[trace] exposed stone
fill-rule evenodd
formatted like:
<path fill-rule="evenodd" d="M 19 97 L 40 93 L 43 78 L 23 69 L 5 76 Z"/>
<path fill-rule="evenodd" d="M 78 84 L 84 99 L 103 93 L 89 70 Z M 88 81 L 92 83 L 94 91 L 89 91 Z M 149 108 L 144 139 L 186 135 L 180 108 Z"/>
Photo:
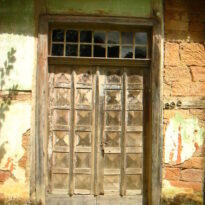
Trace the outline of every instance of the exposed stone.
<path fill-rule="evenodd" d="M 181 59 L 182 63 L 186 64 L 187 65 L 205 66 L 205 52 L 204 45 L 199 43 L 181 43 L 180 48 Z"/>
<path fill-rule="evenodd" d="M 0 170 L 0 184 L 3 183 L 8 179 L 9 179 L 9 178 L 11 174 L 8 170 L 3 171 L 5 170 Z"/>
<path fill-rule="evenodd" d="M 192 66 L 190 67 L 193 79 L 193 81 L 198 81 L 205 82 L 205 67 L 196 66 Z"/>
<path fill-rule="evenodd" d="M 181 173 L 181 180 L 189 182 L 202 182 L 203 176 L 203 171 L 199 169 L 184 169 L 186 170 L 182 170 Z"/>
<path fill-rule="evenodd" d="M 165 43 L 165 65 L 174 66 L 176 66 L 180 64 L 179 51 L 179 44 L 177 43 Z"/>
<path fill-rule="evenodd" d="M 166 66 L 164 70 L 164 80 L 167 82 L 182 81 L 182 78 L 184 83 L 186 80 L 187 84 L 189 82 L 191 82 L 191 77 L 189 68 L 186 66 L 180 66 L 176 67 L 170 66 Z"/>
<path fill-rule="evenodd" d="M 178 180 L 180 179 L 180 169 L 178 168 L 164 168 L 164 179 L 171 180 L 175 180 L 173 181 Z"/>
<path fill-rule="evenodd" d="M 202 157 L 193 157 L 190 159 L 185 161 L 184 163 L 173 166 L 176 167 L 183 168 L 192 169 L 203 169 L 204 167 L 204 158 Z"/>
<path fill-rule="evenodd" d="M 175 96 L 205 96 L 205 83 L 201 82 L 197 82 L 189 83 L 181 81 L 179 82 L 173 82 L 172 87 L 172 95 Z"/>
<path fill-rule="evenodd" d="M 184 188 L 184 189 L 188 188 L 192 189 L 197 192 L 203 191 L 202 190 L 202 183 L 198 182 L 193 182 L 177 181 L 169 181 L 171 185 L 179 188 Z"/>

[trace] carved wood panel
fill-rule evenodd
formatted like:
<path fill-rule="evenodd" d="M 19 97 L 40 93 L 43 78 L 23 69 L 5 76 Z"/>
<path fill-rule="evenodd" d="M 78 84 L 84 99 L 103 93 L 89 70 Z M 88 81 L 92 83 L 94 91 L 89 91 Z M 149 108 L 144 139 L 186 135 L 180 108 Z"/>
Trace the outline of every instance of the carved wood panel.
<path fill-rule="evenodd" d="M 143 89 L 143 73 L 138 69 L 128 68 L 80 67 L 66 67 L 54 66 L 49 68 L 49 99 L 48 118 L 49 124 L 48 147 L 48 179 L 47 194 L 83 195 L 98 195 L 133 196 L 142 194 L 143 168 Z"/>

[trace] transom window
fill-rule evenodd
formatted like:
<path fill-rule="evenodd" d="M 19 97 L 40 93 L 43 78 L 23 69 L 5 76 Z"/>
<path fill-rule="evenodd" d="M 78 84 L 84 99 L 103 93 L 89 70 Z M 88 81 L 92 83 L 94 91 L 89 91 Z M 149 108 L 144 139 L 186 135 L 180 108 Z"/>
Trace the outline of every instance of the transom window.
<path fill-rule="evenodd" d="M 68 29 L 53 29 L 51 33 L 51 50 L 50 52 L 51 56 L 81 57 L 107 58 L 138 59 L 144 59 L 148 58 L 148 36 L 146 32 L 129 32 L 109 30 L 110 31 L 96 30 L 90 30 Z"/>

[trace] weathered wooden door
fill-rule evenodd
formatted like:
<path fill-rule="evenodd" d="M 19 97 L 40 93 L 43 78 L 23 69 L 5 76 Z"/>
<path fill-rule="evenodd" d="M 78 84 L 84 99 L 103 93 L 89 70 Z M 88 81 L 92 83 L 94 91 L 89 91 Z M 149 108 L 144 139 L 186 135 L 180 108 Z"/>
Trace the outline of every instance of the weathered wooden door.
<path fill-rule="evenodd" d="M 49 84 L 48 82 L 49 97 L 48 119 L 49 125 L 47 154 L 48 158 L 47 194 L 46 199 L 47 204 L 66 205 L 64 204 L 105 205 L 116 205 L 120 204 L 127 205 L 143 205 L 143 126 L 144 122 L 143 118 L 144 80 L 143 81 L 144 72 L 140 68 L 130 67 L 74 66 L 49 66 Z"/>

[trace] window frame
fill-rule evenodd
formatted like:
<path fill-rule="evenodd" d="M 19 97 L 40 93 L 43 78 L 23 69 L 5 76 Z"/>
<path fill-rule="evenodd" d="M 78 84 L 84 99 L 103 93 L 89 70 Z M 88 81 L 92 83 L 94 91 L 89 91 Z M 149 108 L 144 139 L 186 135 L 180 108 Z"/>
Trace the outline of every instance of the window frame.
<path fill-rule="evenodd" d="M 55 64 L 67 64 L 72 63 L 74 59 L 70 60 L 70 57 L 49 57 L 49 43 L 50 26 L 60 26 L 68 24 L 77 24 L 81 27 L 85 23 L 89 25 L 97 25 L 98 27 L 116 27 L 125 29 L 129 27 L 142 29 L 148 27 L 151 33 L 152 43 L 151 60 L 145 60 L 115 59 L 117 60 L 109 59 L 105 60 L 110 65 L 117 65 L 119 62 L 121 65 L 138 66 L 143 66 L 150 65 L 150 86 L 148 89 L 150 97 L 150 101 L 148 109 L 149 113 L 148 115 L 149 120 L 146 126 L 147 132 L 151 140 L 144 149 L 147 150 L 151 150 L 147 156 L 149 160 L 147 162 L 144 166 L 147 166 L 145 175 L 148 176 L 144 181 L 147 185 L 144 191 L 146 198 L 143 204 L 159 205 L 160 201 L 161 187 L 162 153 L 162 110 L 163 106 L 162 101 L 162 77 L 163 55 L 162 22 L 155 19 L 131 18 L 109 17 L 70 16 L 45 15 L 40 17 L 39 24 L 37 58 L 37 63 L 35 85 L 36 83 L 35 98 L 35 123 L 33 127 L 35 135 L 33 140 L 32 138 L 32 159 L 31 170 L 35 171 L 31 178 L 31 183 L 30 188 L 36 198 L 37 203 L 45 204 L 46 189 L 45 189 L 47 180 L 46 175 L 47 171 L 45 150 L 47 150 L 47 144 L 46 137 L 48 133 L 47 120 L 47 103 L 48 99 L 47 95 L 48 73 L 48 65 L 52 62 Z M 104 63 L 105 59 L 95 59 L 100 63 Z M 85 64 L 89 59 L 84 59 Z"/>

